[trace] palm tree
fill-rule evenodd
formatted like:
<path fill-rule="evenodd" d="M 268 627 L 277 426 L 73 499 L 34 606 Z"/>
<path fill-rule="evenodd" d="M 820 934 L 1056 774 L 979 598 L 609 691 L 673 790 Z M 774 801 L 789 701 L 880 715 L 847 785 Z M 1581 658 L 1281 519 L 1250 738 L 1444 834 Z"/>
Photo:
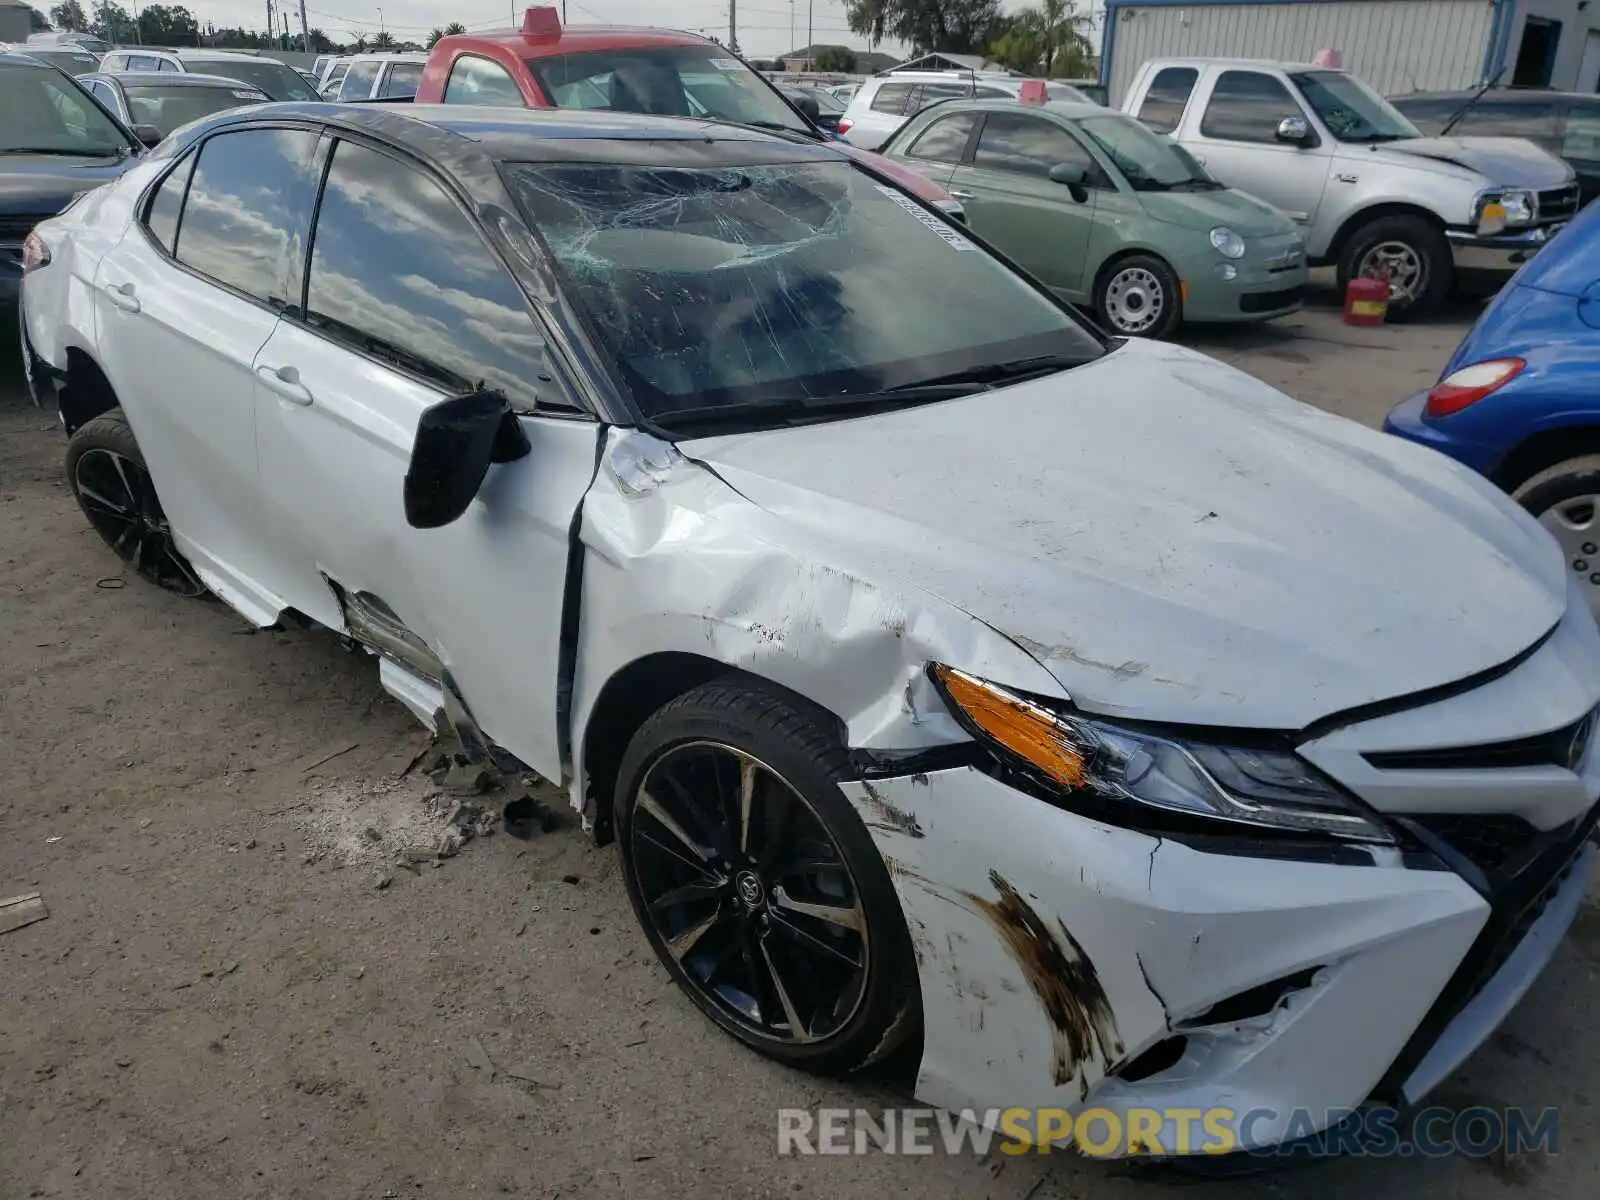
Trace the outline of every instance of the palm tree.
<path fill-rule="evenodd" d="M 443 29 L 446 36 L 461 36 L 467 33 L 465 25 L 460 22 L 452 22 Z"/>
<path fill-rule="evenodd" d="M 437 27 L 432 30 L 428 36 L 426 44 L 428 49 L 432 49 L 432 47 L 446 35 L 445 29 Z"/>
<path fill-rule="evenodd" d="M 1072 0 L 1043 0 L 1038 15 L 1038 25 L 1042 37 L 1044 73 L 1048 76 L 1080 74 L 1085 69 L 1092 50 L 1087 34 L 1092 18 L 1087 12 L 1078 12 Z"/>

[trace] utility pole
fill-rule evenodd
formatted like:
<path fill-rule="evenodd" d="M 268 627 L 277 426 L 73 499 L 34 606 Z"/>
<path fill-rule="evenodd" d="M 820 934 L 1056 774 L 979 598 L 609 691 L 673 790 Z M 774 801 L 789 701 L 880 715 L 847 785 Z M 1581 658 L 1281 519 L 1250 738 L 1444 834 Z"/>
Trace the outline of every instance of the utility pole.
<path fill-rule="evenodd" d="M 813 65 L 812 61 L 813 55 L 810 48 L 814 46 L 814 0 L 808 0 L 808 35 L 807 46 L 808 50 L 807 61 L 807 69 L 812 69 Z"/>
<path fill-rule="evenodd" d="M 736 53 L 738 52 L 736 25 L 736 0 L 729 0 L 729 49 Z"/>
<path fill-rule="evenodd" d="M 795 4 L 796 0 L 789 0 L 790 4 L 790 31 L 789 52 L 792 52 L 794 48 L 795 32 Z"/>
<path fill-rule="evenodd" d="M 275 40 L 275 32 L 276 26 L 274 4 L 274 0 L 267 0 L 267 18 L 266 33 L 268 44 Z"/>
<path fill-rule="evenodd" d="M 310 53 L 309 32 L 305 0 L 300 0 L 299 6 L 300 20 L 302 31 L 302 49 L 304 53 Z"/>

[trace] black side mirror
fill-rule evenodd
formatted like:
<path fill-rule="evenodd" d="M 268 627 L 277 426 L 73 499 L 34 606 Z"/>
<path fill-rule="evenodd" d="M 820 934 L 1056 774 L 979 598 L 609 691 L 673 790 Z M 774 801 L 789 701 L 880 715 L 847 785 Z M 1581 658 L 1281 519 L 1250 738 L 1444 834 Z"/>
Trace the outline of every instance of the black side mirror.
<path fill-rule="evenodd" d="M 148 124 L 138 124 L 133 126 L 133 132 L 140 142 L 147 148 L 153 148 L 159 145 L 164 139 L 164 134 L 158 127 Z"/>
<path fill-rule="evenodd" d="M 504 394 L 482 390 L 443 401 L 427 409 L 420 418 L 404 486 L 404 500 L 407 522 L 415 528 L 437 528 L 451 523 L 463 515 L 480 490 L 492 462 L 511 462 L 526 455 L 531 447 Z"/>
<path fill-rule="evenodd" d="M 1086 181 L 1088 176 L 1081 165 L 1070 163 L 1061 163 L 1051 168 L 1049 172 L 1050 181 L 1067 186 L 1074 200 L 1081 203 L 1087 199 Z"/>
<path fill-rule="evenodd" d="M 812 96 L 803 94 L 793 98 L 793 104 L 811 123 L 816 124 L 820 123 L 821 112 L 819 102 Z"/>

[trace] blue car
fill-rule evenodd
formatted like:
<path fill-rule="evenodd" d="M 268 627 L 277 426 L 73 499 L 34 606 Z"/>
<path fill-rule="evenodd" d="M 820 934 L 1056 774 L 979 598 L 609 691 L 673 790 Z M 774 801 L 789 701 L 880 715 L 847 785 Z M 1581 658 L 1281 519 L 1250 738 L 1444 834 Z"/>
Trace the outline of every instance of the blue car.
<path fill-rule="evenodd" d="M 1555 535 L 1600 616 L 1600 204 L 1593 204 L 1508 282 L 1452 356 L 1435 386 L 1398 404 L 1386 417 L 1384 431 L 1436 449 L 1481 473 L 1512 495 Z"/>

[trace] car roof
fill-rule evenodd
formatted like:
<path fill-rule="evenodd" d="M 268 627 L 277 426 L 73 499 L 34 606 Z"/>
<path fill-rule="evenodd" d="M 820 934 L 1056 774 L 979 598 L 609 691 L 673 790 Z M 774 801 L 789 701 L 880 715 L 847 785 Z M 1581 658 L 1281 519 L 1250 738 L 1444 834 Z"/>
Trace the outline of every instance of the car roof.
<path fill-rule="evenodd" d="M 1340 73 L 1348 73 L 1341 69 L 1312 63 L 1273 59 L 1217 56 L 1206 57 L 1192 56 L 1188 57 L 1162 57 L 1151 60 L 1148 65 L 1155 68 L 1170 66 L 1214 66 L 1264 67 L 1287 71 L 1330 71 Z"/>
<path fill-rule="evenodd" d="M 1522 103 L 1548 103 L 1553 100 L 1600 102 L 1600 96 L 1588 93 L 1559 91 L 1541 88 L 1492 88 L 1482 93 L 1481 98 L 1503 102 Z M 1479 95 L 1477 89 L 1464 89 L 1457 91 L 1425 92 L 1407 93 L 1388 97 L 1391 102 L 1403 102 L 1417 100 L 1455 100 L 1464 101 Z"/>
<path fill-rule="evenodd" d="M 202 48 L 182 48 L 175 50 L 160 52 L 181 59 L 208 59 L 265 62 L 281 65 L 287 65 L 280 60 L 271 56 L 228 50 L 213 50 Z"/>
<path fill-rule="evenodd" d="M 445 38 L 440 44 L 453 48 L 490 43 L 518 50 L 525 58 L 539 58 L 562 54 L 613 49 L 645 48 L 655 46 L 717 46 L 711 39 L 687 32 L 657 28 L 609 25 L 601 26 L 569 25 L 562 27 L 559 35 L 526 33 L 522 28 L 473 33 Z"/>
<path fill-rule="evenodd" d="M 1013 99 L 987 98 L 949 99 L 924 107 L 920 112 L 983 111 L 987 112 L 1044 111 L 1071 120 L 1112 115 L 1127 116 L 1119 110 L 1113 110 L 1096 104 L 1065 100 L 1050 101 L 1043 104 L 1023 104 Z"/>
<path fill-rule="evenodd" d="M 424 52 L 374 52 L 350 56 L 351 61 L 374 62 L 407 61 L 426 62 L 430 56 Z"/>
<path fill-rule="evenodd" d="M 223 76 L 199 73 L 182 73 L 166 71 L 136 71 L 115 73 L 93 73 L 82 78 L 112 81 L 125 87 L 159 83 L 164 86 L 229 88 L 234 89 L 247 88 L 259 92 L 259 88 L 245 82 Z"/>
<path fill-rule="evenodd" d="M 59 72 L 57 68 L 21 50 L 0 49 L 0 64 L 25 68 L 55 71 Z"/>

